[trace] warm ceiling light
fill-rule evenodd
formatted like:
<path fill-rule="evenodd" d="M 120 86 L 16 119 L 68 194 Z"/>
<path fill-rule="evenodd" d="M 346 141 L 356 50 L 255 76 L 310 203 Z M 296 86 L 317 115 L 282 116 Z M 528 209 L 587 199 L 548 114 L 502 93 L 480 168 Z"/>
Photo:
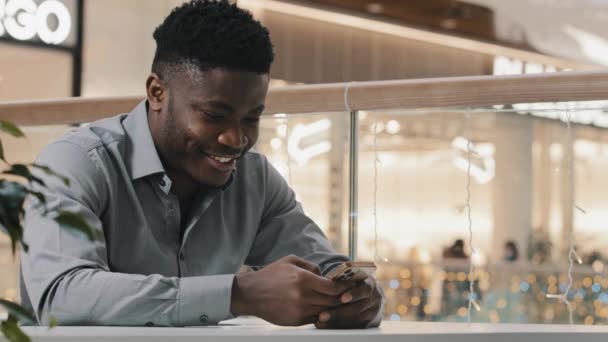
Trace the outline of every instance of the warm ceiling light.
<path fill-rule="evenodd" d="M 445 29 L 455 29 L 458 25 L 458 21 L 454 19 L 445 19 L 440 22 L 441 27 Z"/>
<path fill-rule="evenodd" d="M 383 4 L 379 3 L 369 3 L 366 7 L 367 11 L 373 14 L 380 14 L 384 12 L 384 8 Z"/>

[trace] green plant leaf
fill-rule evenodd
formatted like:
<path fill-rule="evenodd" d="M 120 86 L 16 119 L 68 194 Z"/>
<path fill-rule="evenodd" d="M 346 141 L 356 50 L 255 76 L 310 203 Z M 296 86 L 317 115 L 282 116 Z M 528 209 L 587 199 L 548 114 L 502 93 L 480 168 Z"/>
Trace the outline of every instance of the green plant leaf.
<path fill-rule="evenodd" d="M 0 199 L 2 204 L 11 209 L 16 210 L 22 207 L 25 196 L 27 194 L 27 190 L 25 186 L 16 182 L 12 181 L 0 180 Z"/>
<path fill-rule="evenodd" d="M 10 181 L 0 180 L 0 223 L 7 231 L 11 239 L 11 244 L 13 253 L 15 255 L 17 243 L 20 243 L 27 252 L 28 246 L 22 242 L 23 228 L 21 224 L 21 217 L 23 213 L 23 203 L 27 192 L 25 187 L 18 183 Z"/>
<path fill-rule="evenodd" d="M 59 215 L 54 218 L 57 223 L 64 228 L 71 229 L 83 233 L 89 240 L 93 241 L 102 239 L 102 233 L 97 230 L 89 225 L 81 215 L 74 213 L 60 210 L 56 212 Z"/>
<path fill-rule="evenodd" d="M 16 254 L 17 247 L 17 243 L 22 243 L 22 237 L 21 239 L 22 233 L 18 229 L 12 226 L 7 226 L 3 223 L 0 223 L 4 229 L 6 229 L 9 235 L 11 242 L 11 248 L 13 256 Z M 23 249 L 27 251 L 28 246 L 25 246 Z"/>
<path fill-rule="evenodd" d="M 17 243 L 21 244 L 25 252 L 29 251 L 29 247 L 23 240 L 23 228 L 18 218 L 16 220 L 13 212 L 8 213 L 2 203 L 0 201 L 0 228 L 8 233 L 11 241 L 12 254 L 15 255 L 17 247 Z"/>
<path fill-rule="evenodd" d="M 36 319 L 32 313 L 18 304 L 4 299 L 0 299 L 0 305 L 4 307 L 9 314 L 9 318 L 11 316 L 15 317 L 19 321 L 29 324 L 36 324 Z"/>
<path fill-rule="evenodd" d="M 30 338 L 21 330 L 18 324 L 18 320 L 13 316 L 9 315 L 8 319 L 0 324 L 0 329 L 6 338 L 11 342 L 31 342 Z"/>
<path fill-rule="evenodd" d="M 32 167 L 39 169 L 46 173 L 46 174 L 54 176 L 62 180 L 67 187 L 70 183 L 69 179 L 66 177 L 50 169 L 48 166 L 36 164 L 31 164 Z"/>
<path fill-rule="evenodd" d="M 52 329 L 57 326 L 59 322 L 58 321 L 54 316 L 50 316 L 49 319 L 49 327 L 48 325 L 49 330 Z"/>
<path fill-rule="evenodd" d="M 3 160 L 6 164 L 6 159 L 5 159 L 3 147 L 1 139 L 0 141 L 0 159 Z"/>
<path fill-rule="evenodd" d="M 9 174 L 18 176 L 22 177 L 26 179 L 30 182 L 34 182 L 38 183 L 43 186 L 45 186 L 45 183 L 40 178 L 35 176 L 31 173 L 26 165 L 20 164 L 13 164 L 10 169 L 3 172 L 1 173 L 5 174 Z"/>
<path fill-rule="evenodd" d="M 2 131 L 11 135 L 15 137 L 24 137 L 23 133 L 17 126 L 10 122 L 2 120 L 0 120 L 0 131 Z"/>

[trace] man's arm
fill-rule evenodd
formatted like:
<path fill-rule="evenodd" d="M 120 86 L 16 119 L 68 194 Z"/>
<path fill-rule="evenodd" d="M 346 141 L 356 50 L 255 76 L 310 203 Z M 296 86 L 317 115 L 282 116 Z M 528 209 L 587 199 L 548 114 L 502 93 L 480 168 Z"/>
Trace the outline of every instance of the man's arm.
<path fill-rule="evenodd" d="M 234 275 L 205 276 L 184 278 L 115 273 L 109 270 L 105 240 L 93 242 L 75 232 L 60 228 L 50 215 L 44 215 L 42 206 L 32 197 L 26 210 L 24 240 L 29 244 L 30 250 L 22 255 L 22 269 L 25 286 L 39 321 L 43 324 L 48 324 L 50 316 L 55 317 L 61 325 L 151 325 L 176 326 L 209 324 L 228 318 L 230 314 L 230 294 Z M 92 228 L 104 233 L 100 218 L 108 202 L 108 190 L 97 155 L 69 142 L 59 142 L 49 146 L 40 155 L 36 163 L 48 166 L 54 171 L 66 176 L 71 182 L 68 187 L 58 179 L 40 172 L 35 173 L 46 183 L 47 188 L 39 187 L 34 188 L 46 196 L 48 208 L 52 210 L 64 210 L 80 214 Z"/>
<path fill-rule="evenodd" d="M 336 252 L 321 230 L 313 220 L 305 214 L 300 203 L 296 201 L 295 194 L 275 168 L 264 157 L 262 162 L 265 176 L 265 182 L 266 186 L 264 200 L 264 211 L 258 232 L 246 263 L 252 266 L 261 266 L 266 265 L 287 255 L 296 255 L 319 266 L 322 274 L 326 274 L 334 267 L 343 262 L 349 260 L 347 257 Z"/>
<path fill-rule="evenodd" d="M 372 277 L 363 283 L 329 281 L 319 275 L 328 273 L 333 267 L 349 259 L 336 252 L 317 225 L 304 213 L 300 204 L 296 201 L 294 193 L 276 170 L 264 158 L 265 184 L 265 208 L 257 235 L 247 260 L 248 265 L 262 266 L 273 263 L 259 271 L 237 276 L 233 290 L 233 302 L 254 309 L 263 305 L 267 309 L 244 313 L 257 315 L 277 324 L 295 325 L 313 323 L 320 328 L 358 328 L 379 326 L 381 318 L 382 290 Z M 292 265 L 285 265 L 284 256 L 290 254 L 305 259 L 301 261 L 309 272 L 302 272 Z M 318 298 L 321 292 L 324 300 Z"/>

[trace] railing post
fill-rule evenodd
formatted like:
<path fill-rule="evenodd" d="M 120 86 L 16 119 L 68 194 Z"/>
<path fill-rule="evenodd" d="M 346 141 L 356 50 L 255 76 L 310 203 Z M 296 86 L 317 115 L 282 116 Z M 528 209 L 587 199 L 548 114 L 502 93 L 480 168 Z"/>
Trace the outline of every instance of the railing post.
<path fill-rule="evenodd" d="M 358 111 L 350 111 L 350 132 L 349 163 L 349 212 L 348 247 L 349 258 L 352 260 L 356 260 L 357 253 L 357 236 L 358 204 L 357 197 L 358 199 L 358 134 L 359 128 Z"/>

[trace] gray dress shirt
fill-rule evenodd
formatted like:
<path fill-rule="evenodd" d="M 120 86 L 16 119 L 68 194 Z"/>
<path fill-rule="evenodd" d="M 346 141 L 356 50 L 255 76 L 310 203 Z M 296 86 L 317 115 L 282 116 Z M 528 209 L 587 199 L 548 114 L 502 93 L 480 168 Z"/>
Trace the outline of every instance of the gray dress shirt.
<path fill-rule="evenodd" d="M 46 182 L 47 188 L 36 188 L 45 194 L 50 209 L 59 209 L 79 213 L 93 227 L 103 233 L 102 241 L 92 242 L 77 232 L 59 228 L 50 215 L 44 216 L 41 204 L 30 198 L 26 207 L 24 240 L 30 245 L 29 252 L 22 254 L 22 303 L 33 308 L 41 324 L 47 324 L 51 315 L 63 325 L 146 325 L 178 326 L 214 324 L 230 317 L 231 290 L 234 276 L 242 265 L 264 266 L 286 255 L 294 254 L 319 265 L 324 273 L 347 258 L 334 250 L 320 229 L 303 211 L 289 186 L 263 155 L 249 151 L 239 161 L 229 183 L 222 188 L 198 194 L 188 217 L 180 217 L 178 198 L 171 191 L 171 181 L 166 174 L 155 148 L 147 120 L 147 108 L 145 100 L 130 113 L 98 121 L 67 134 L 44 149 L 37 158 L 38 162 L 71 179 L 68 187 L 57 178 L 40 173 L 35 173 Z M 186 230 L 180 241 L 180 225 Z"/>

